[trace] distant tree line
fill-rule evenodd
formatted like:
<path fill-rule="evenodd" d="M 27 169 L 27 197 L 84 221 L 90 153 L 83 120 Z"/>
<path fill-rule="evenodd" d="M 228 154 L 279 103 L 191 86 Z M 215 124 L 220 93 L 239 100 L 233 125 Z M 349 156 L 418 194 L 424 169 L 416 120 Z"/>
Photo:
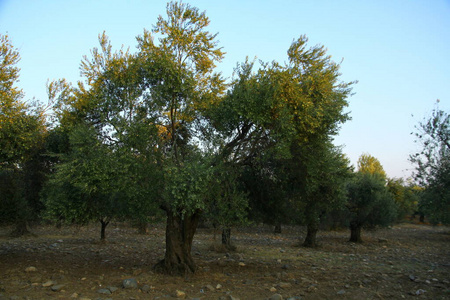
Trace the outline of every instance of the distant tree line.
<path fill-rule="evenodd" d="M 436 110 L 430 123 L 420 125 L 429 135 L 424 152 L 410 158 L 419 164 L 417 177 L 424 178 L 419 187 L 396 179 L 388 179 L 379 161 L 368 154 L 361 155 L 356 173 L 341 149 L 333 144 L 333 137 L 350 117 L 344 110 L 355 83 L 340 81 L 339 65 L 332 60 L 323 46 L 308 47 L 305 35 L 294 41 L 287 52 L 287 61 L 266 63 L 248 60 L 237 65 L 230 83 L 215 68 L 225 55 L 217 41 L 217 35 L 207 31 L 209 20 L 204 13 L 185 3 L 172 2 L 167 5 L 167 17 L 159 17 L 153 29 L 137 37 L 137 50 L 134 54 L 123 48 L 114 52 L 106 33 L 99 35 L 99 48 L 95 48 L 80 62 L 83 80 L 74 85 L 63 79 L 48 83 L 49 107 L 26 102 L 22 91 L 17 87 L 19 54 L 6 35 L 1 35 L 0 64 L 1 113 L 0 118 L 0 219 L 2 224 L 15 224 L 14 235 L 26 234 L 28 224 L 44 220 L 62 224 L 97 222 L 101 224 L 101 239 L 105 239 L 107 226 L 111 220 L 128 220 L 144 231 L 149 221 L 166 219 L 166 250 L 164 258 L 154 268 L 168 274 L 183 274 L 197 270 L 191 254 L 192 242 L 199 222 L 204 219 L 222 229 L 222 241 L 225 247 L 231 247 L 231 229 L 237 225 L 262 222 L 273 225 L 280 231 L 283 224 L 300 224 L 308 227 L 304 246 L 315 247 L 317 231 L 324 226 L 347 226 L 351 231 L 351 242 L 361 242 L 361 229 L 391 224 L 412 214 L 418 207 L 437 222 L 449 223 L 448 213 L 442 213 L 442 208 L 448 208 L 448 189 L 439 189 L 444 184 L 448 188 L 448 115 Z"/>

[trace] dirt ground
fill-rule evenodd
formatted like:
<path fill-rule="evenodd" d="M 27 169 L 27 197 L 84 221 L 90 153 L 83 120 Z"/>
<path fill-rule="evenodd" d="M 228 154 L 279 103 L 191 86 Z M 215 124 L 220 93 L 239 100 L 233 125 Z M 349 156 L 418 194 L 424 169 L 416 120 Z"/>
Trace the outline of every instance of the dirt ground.
<path fill-rule="evenodd" d="M 107 229 L 107 243 L 99 242 L 100 226 L 54 228 L 50 226 L 40 226 L 32 228 L 34 235 L 17 238 L 8 237 L 11 228 L 0 228 L 0 299 L 174 299 L 178 298 L 193 299 L 404 299 L 450 299 L 450 228 L 413 224 L 401 224 L 389 229 L 373 231 L 363 231 L 364 244 L 348 243 L 349 231 L 320 232 L 318 237 L 319 247 L 314 249 L 300 247 L 299 239 L 304 239 L 305 229 L 301 227 L 285 227 L 282 234 L 273 234 L 270 227 L 236 229 L 232 231 L 232 241 L 238 247 L 236 252 L 220 253 L 215 246 L 221 239 L 212 229 L 199 229 L 194 239 L 193 254 L 198 264 L 198 271 L 192 276 L 180 278 L 152 273 L 152 267 L 164 254 L 164 228 L 162 224 L 151 227 L 148 235 L 138 235 L 136 230 L 123 224 L 110 224 Z M 124 279 L 136 279 L 138 288 L 122 288 Z"/>

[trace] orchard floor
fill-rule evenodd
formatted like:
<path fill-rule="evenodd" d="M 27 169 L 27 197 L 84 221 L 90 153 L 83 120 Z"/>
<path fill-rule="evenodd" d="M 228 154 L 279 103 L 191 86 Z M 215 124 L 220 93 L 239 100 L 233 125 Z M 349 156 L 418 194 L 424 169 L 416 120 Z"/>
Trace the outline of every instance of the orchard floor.
<path fill-rule="evenodd" d="M 198 271 L 190 277 L 171 277 L 152 272 L 152 267 L 164 254 L 164 228 L 163 224 L 151 227 L 149 235 L 138 235 L 135 230 L 123 224 L 110 224 L 107 229 L 108 243 L 98 242 L 99 226 L 54 228 L 50 226 L 40 226 L 32 228 L 33 235 L 17 238 L 8 237 L 11 228 L 0 228 L 0 299 L 176 299 L 177 290 L 185 293 L 187 299 L 276 299 L 275 293 L 287 299 L 450 299 L 450 229 L 446 227 L 436 227 L 414 224 L 401 224 L 389 229 L 362 232 L 364 244 L 348 243 L 349 231 L 318 232 L 319 248 L 313 249 L 300 247 L 299 238 L 305 237 L 305 229 L 301 227 L 286 227 L 282 234 L 273 234 L 270 227 L 238 229 L 232 231 L 232 239 L 237 248 L 235 252 L 221 253 L 214 249 L 221 237 L 211 229 L 199 229 L 196 234 L 192 253 L 198 265 Z M 123 279 L 137 279 L 138 289 L 122 289 Z M 101 294 L 111 290 L 111 294 Z"/>

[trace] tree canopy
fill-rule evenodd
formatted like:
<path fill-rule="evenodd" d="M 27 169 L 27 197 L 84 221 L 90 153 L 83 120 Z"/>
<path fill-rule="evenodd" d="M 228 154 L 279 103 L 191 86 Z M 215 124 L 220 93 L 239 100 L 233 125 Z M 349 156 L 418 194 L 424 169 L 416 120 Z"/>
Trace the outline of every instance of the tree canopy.
<path fill-rule="evenodd" d="M 19 51 L 13 47 L 8 35 L 0 35 L 0 169 L 0 213 L 2 222 L 12 222 L 16 224 L 15 234 L 20 235 L 28 231 L 26 227 L 27 222 L 36 218 L 42 208 L 39 197 L 39 191 L 42 184 L 45 171 L 41 155 L 43 151 L 46 132 L 45 120 L 42 108 L 38 103 L 31 104 L 24 101 L 23 91 L 16 86 L 19 80 L 19 69 L 17 65 L 20 59 Z"/>
<path fill-rule="evenodd" d="M 415 178 L 420 186 L 424 188 L 420 205 L 422 211 L 425 212 L 433 223 L 439 223 L 450 224 L 450 218 L 450 181 L 450 115 L 446 112 L 442 110 L 441 111 L 437 104 L 430 117 L 419 123 L 414 134 L 417 138 L 416 142 L 421 144 L 422 150 L 419 152 L 410 156 L 410 161 L 416 165 Z"/>

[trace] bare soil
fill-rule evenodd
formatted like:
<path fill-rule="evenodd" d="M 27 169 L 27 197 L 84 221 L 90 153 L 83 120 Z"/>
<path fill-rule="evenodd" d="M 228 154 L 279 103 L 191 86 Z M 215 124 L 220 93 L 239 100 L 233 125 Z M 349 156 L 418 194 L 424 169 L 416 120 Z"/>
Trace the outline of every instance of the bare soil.
<path fill-rule="evenodd" d="M 148 235 L 139 235 L 136 230 L 123 224 L 110 224 L 107 229 L 107 243 L 99 242 L 100 226 L 54 228 L 50 226 L 40 226 L 32 228 L 33 235 L 17 238 L 8 237 L 11 228 L 0 228 L 0 299 L 174 299 L 178 297 L 188 299 L 268 299 L 278 293 L 285 299 L 450 299 L 450 228 L 415 224 L 401 224 L 389 229 L 373 231 L 363 231 L 364 244 L 348 243 L 349 231 L 318 232 L 319 248 L 311 249 L 298 246 L 306 233 L 303 227 L 283 228 L 282 234 L 273 234 L 271 227 L 257 227 L 232 230 L 232 241 L 237 247 L 237 251 L 225 253 L 216 250 L 221 237 L 211 229 L 199 229 L 194 239 L 193 254 L 198 265 L 198 271 L 193 275 L 182 277 L 172 277 L 155 273 L 151 269 L 164 255 L 164 224 L 152 226 Z M 137 279 L 138 288 L 125 290 L 122 286 L 123 279 Z M 99 293 L 111 287 L 112 294 Z"/>

